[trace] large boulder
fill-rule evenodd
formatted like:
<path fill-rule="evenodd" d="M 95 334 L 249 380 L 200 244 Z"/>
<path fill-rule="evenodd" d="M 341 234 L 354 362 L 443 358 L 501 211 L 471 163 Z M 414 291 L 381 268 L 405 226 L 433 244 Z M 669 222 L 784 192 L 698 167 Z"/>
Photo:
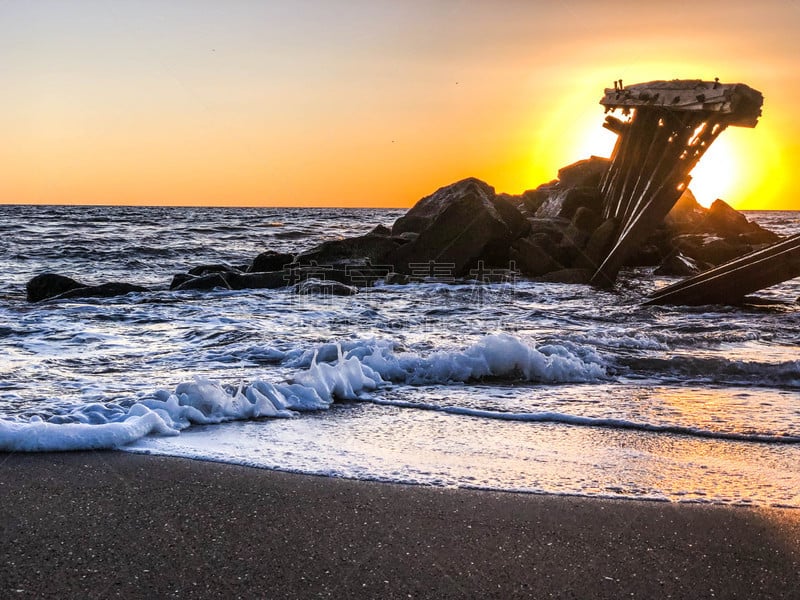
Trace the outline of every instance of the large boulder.
<path fill-rule="evenodd" d="M 583 207 L 599 212 L 601 208 L 601 199 L 597 188 L 587 187 L 564 188 L 560 184 L 550 190 L 547 198 L 539 207 L 534 216 L 540 218 L 561 218 L 572 219 L 578 210 Z"/>
<path fill-rule="evenodd" d="M 493 188 L 480 180 L 470 178 L 440 189 L 432 195 L 423 199 L 404 216 L 397 220 L 392 229 L 394 235 L 411 231 L 419 234 L 417 238 L 397 248 L 388 256 L 388 260 L 397 272 L 408 273 L 415 271 L 415 265 L 434 262 L 450 276 L 462 276 L 480 260 L 487 266 L 508 266 L 510 248 L 513 241 L 529 228 L 527 221 L 513 204 L 504 198 L 497 202 Z"/>
<path fill-rule="evenodd" d="M 515 239 L 528 233 L 531 229 L 531 225 L 528 220 L 514 203 L 510 197 L 505 195 L 492 198 L 492 204 L 509 231 L 509 235 L 510 239 Z"/>
<path fill-rule="evenodd" d="M 701 234 L 712 235 L 725 239 L 734 244 L 766 244 L 778 241 L 779 236 L 750 221 L 740 212 L 734 209 L 721 199 L 716 199 L 709 208 L 705 208 L 697 202 L 691 190 L 687 189 L 667 216 L 664 222 L 665 228 L 673 235 Z"/>
<path fill-rule="evenodd" d="M 524 238 L 520 238 L 515 241 L 511 249 L 511 258 L 520 272 L 527 276 L 539 276 L 554 271 L 563 269 L 563 265 L 553 256 L 554 246 L 550 237 L 545 234 L 538 233 Z"/>
<path fill-rule="evenodd" d="M 475 196 L 487 199 L 495 197 L 495 188 L 475 178 L 469 178 L 441 188 L 432 194 L 419 200 L 406 214 L 396 220 L 392 226 L 392 234 L 396 236 L 407 232 L 411 232 L 419 234 L 433 224 L 451 204 L 457 203 L 464 196 Z"/>
<path fill-rule="evenodd" d="M 576 262 L 577 266 L 589 269 L 595 269 L 600 266 L 613 247 L 616 240 L 619 226 L 619 221 L 613 217 L 604 221 L 592 232 Z"/>
<path fill-rule="evenodd" d="M 750 221 L 741 213 L 735 210 L 722 200 L 716 199 L 708 210 L 706 218 L 701 225 L 704 232 L 715 234 L 726 239 L 741 236 L 746 242 L 760 244 L 772 243 L 779 240 L 779 236 Z"/>
<path fill-rule="evenodd" d="M 676 235 L 695 233 L 700 231 L 708 213 L 708 209 L 699 204 L 691 190 L 687 188 L 678 200 L 665 218 L 664 223 L 667 230 Z"/>
<path fill-rule="evenodd" d="M 599 188 L 601 180 L 610 165 L 610 159 L 596 156 L 591 156 L 590 158 L 581 160 L 561 168 L 558 172 L 558 180 L 561 185 L 566 188 L 584 187 Z"/>
<path fill-rule="evenodd" d="M 522 193 L 518 198 L 514 199 L 518 207 L 524 216 L 529 217 L 534 217 L 541 206 L 549 198 L 550 192 L 545 188 L 529 190 Z"/>
<path fill-rule="evenodd" d="M 468 178 L 441 188 L 432 194 L 420 200 L 404 215 L 396 220 L 392 226 L 392 235 L 397 236 L 406 232 L 413 232 L 419 234 L 441 218 L 442 214 L 454 204 L 465 198 L 481 197 L 488 204 L 494 204 L 496 197 L 494 188 L 486 183 L 476 178 Z M 512 207 L 512 202 L 506 198 L 506 204 Z"/>

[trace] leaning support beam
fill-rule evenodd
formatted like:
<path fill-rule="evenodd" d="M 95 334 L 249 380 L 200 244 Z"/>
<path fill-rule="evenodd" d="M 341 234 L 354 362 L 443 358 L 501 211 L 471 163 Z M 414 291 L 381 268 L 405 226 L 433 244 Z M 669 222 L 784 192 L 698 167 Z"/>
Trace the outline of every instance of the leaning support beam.
<path fill-rule="evenodd" d="M 596 269 L 591 281 L 595 286 L 608 287 L 613 285 L 620 269 L 632 252 L 660 224 L 689 184 L 691 171 L 716 138 L 730 125 L 754 127 L 760 115 L 763 95 L 743 84 L 724 84 L 694 80 L 677 80 L 668 82 L 658 81 L 626 87 L 616 84 L 614 89 L 607 89 L 601 102 L 608 110 L 620 110 L 631 118 L 625 122 L 612 115 L 607 118 L 605 126 L 619 135 L 608 169 L 600 185 L 605 219 L 616 218 L 620 223 L 615 242 L 608 254 Z"/>
<path fill-rule="evenodd" d="M 644 305 L 662 304 L 693 305 L 720 304 L 739 304 L 746 295 L 800 276 L 800 233 L 761 250 L 751 253 L 652 293 Z"/>

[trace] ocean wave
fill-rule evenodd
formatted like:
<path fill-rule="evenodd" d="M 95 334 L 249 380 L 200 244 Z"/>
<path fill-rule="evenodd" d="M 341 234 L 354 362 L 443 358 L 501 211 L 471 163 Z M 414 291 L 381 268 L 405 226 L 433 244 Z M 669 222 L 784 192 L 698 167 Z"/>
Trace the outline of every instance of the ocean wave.
<path fill-rule="evenodd" d="M 661 378 L 675 377 L 683 380 L 698 381 L 714 384 L 772 386 L 783 388 L 800 388 L 800 360 L 794 360 L 771 363 L 758 361 L 738 360 L 716 357 L 681 356 L 664 357 L 640 357 L 635 359 L 619 361 L 625 366 L 640 374 L 655 375 Z"/>
<path fill-rule="evenodd" d="M 592 336 L 586 335 L 579 335 L 573 336 L 573 341 L 580 343 L 593 344 L 602 347 L 625 350 L 668 350 L 669 346 L 663 340 L 656 337 L 648 337 L 647 335 L 639 333 L 632 335 L 625 333 L 599 333 Z"/>
<path fill-rule="evenodd" d="M 382 340 L 352 341 L 341 344 L 327 344 L 313 349 L 307 369 L 299 373 L 291 382 L 278 384 L 257 380 L 247 385 L 227 386 L 202 378 L 178 385 L 174 392 L 162 390 L 140 400 L 127 409 L 117 404 L 90 404 L 63 415 L 55 415 L 46 421 L 37 415 L 28 420 L 0 421 L 0 451 L 55 451 L 81 449 L 114 448 L 151 434 L 174 435 L 194 424 L 214 424 L 236 420 L 291 417 L 300 412 L 326 409 L 336 400 L 364 400 L 378 388 L 394 383 L 414 385 L 460 383 L 491 378 L 506 378 L 545 383 L 587 382 L 606 378 L 605 366 L 592 351 L 575 346 L 545 345 L 537 348 L 522 340 L 506 334 L 487 335 L 465 350 L 435 352 L 427 356 L 399 351 L 393 342 Z M 284 354 L 290 363 L 304 365 L 307 357 L 307 352 Z"/>

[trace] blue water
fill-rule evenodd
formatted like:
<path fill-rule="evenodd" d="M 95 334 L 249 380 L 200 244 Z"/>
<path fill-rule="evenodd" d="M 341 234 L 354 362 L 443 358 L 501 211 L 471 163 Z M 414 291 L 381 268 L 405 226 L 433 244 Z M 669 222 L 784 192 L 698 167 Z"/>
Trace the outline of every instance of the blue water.
<path fill-rule="evenodd" d="M 364 233 L 378 224 L 390 225 L 404 211 L 341 209 L 248 209 L 0 206 L 0 265 L 7 281 L 0 291 L 0 439 L 68 441 L 72 448 L 121 443 L 124 450 L 192 457 L 301 472 L 422 484 L 565 494 L 800 507 L 800 281 L 793 280 L 760 293 L 767 303 L 742 307 L 640 307 L 640 298 L 673 279 L 653 277 L 648 269 L 625 271 L 615 291 L 601 292 L 588 287 L 526 282 L 388 285 L 367 289 L 352 297 L 297 296 L 290 290 L 170 292 L 171 275 L 203 263 L 245 264 L 265 249 L 297 252 L 323 240 Z M 118 280 L 149 286 L 152 291 L 120 297 L 27 304 L 23 285 L 31 277 L 49 270 L 91 283 Z M 756 212 L 747 216 L 780 234 L 800 232 L 800 212 Z M 179 414 L 168 398 L 182 398 L 200 412 Z"/>

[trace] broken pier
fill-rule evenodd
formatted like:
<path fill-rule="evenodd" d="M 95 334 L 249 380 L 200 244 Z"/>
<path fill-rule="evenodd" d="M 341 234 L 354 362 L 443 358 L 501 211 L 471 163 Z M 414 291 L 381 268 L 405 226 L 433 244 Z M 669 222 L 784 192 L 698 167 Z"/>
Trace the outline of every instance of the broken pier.
<path fill-rule="evenodd" d="M 608 114 L 604 126 L 618 135 L 609 167 L 602 180 L 600 189 L 605 219 L 617 220 L 617 233 L 611 248 L 592 276 L 591 283 L 601 287 L 612 287 L 620 269 L 633 250 L 660 224 L 689 184 L 691 171 L 716 138 L 729 126 L 756 127 L 764 99 L 761 93 L 741 83 L 727 84 L 697 80 L 656 81 L 623 87 L 621 80 L 607 90 L 600 102 L 608 112 L 620 111 L 621 115 Z"/>

